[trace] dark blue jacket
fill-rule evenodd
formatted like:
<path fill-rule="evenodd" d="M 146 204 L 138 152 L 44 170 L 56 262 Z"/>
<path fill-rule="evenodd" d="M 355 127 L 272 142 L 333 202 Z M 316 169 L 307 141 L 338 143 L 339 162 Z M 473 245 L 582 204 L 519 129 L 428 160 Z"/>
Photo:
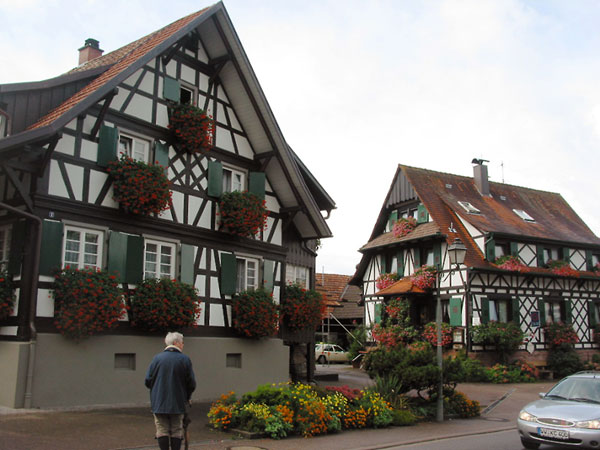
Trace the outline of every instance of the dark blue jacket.
<path fill-rule="evenodd" d="M 185 406 L 196 386 L 195 378 L 190 358 L 174 347 L 168 347 L 162 352 L 155 355 L 147 371 L 145 379 L 145 385 L 150 389 L 151 407 L 153 413 L 158 414 L 183 414 L 185 411 Z"/>

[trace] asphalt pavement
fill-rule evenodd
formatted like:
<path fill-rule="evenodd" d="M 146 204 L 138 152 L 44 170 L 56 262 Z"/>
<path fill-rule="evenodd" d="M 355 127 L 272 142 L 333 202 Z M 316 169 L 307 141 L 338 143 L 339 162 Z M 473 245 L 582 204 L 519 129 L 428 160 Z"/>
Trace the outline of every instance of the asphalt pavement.
<path fill-rule="evenodd" d="M 453 437 L 477 435 L 506 430 L 516 430 L 516 416 L 522 406 L 538 398 L 538 393 L 547 391 L 554 383 L 550 382 L 517 384 L 495 384 L 473 383 L 461 384 L 456 388 L 471 399 L 479 401 L 484 411 L 480 418 L 447 420 L 442 423 L 422 423 L 408 427 L 392 427 L 383 429 L 351 430 L 329 435 L 306 438 L 294 437 L 281 440 L 261 439 L 252 440 L 239 438 L 229 433 L 218 432 L 208 427 L 207 413 L 211 404 L 194 404 L 191 410 L 190 449 L 234 449 L 238 450 L 257 449 L 279 450 L 290 449 L 353 449 L 380 449 Z M 153 450 L 158 448 L 153 437 L 154 426 L 149 407 L 137 405 L 129 407 L 99 408 L 79 408 L 48 410 L 15 410 L 0 407 L 0 450 Z M 346 365 L 318 366 L 317 374 L 339 375 L 338 381 L 326 380 L 316 382 L 324 386 L 336 386 L 347 385 L 353 388 L 363 388 L 373 383 L 364 372 Z"/>

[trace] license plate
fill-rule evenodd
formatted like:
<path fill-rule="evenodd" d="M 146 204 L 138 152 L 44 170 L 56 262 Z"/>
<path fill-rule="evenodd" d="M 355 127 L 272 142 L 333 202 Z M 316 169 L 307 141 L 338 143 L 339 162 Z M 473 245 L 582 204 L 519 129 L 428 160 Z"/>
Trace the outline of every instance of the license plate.
<path fill-rule="evenodd" d="M 560 430 L 544 428 L 539 427 L 538 429 L 538 433 L 541 437 L 545 437 L 562 440 L 568 440 L 569 438 L 569 432 L 564 430 Z"/>

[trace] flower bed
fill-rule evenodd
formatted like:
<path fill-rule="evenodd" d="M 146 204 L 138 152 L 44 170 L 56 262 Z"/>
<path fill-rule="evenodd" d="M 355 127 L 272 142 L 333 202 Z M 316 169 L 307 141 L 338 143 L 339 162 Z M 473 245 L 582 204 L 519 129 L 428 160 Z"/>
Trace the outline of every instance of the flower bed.
<path fill-rule="evenodd" d="M 393 224 L 393 233 L 396 238 L 402 237 L 408 234 L 413 231 L 417 224 L 416 218 L 413 217 L 401 218 Z"/>
<path fill-rule="evenodd" d="M 424 290 L 428 290 L 432 289 L 435 285 L 436 277 L 436 270 L 434 266 L 423 265 L 415 271 L 415 272 L 410 278 L 413 285 L 419 288 Z"/>
<path fill-rule="evenodd" d="M 501 269 L 512 271 L 523 272 L 527 269 L 527 266 L 523 264 L 517 256 L 510 255 L 506 255 L 498 258 L 494 261 L 495 266 L 496 265 Z"/>
<path fill-rule="evenodd" d="M 54 309 L 55 325 L 63 336 L 78 341 L 96 333 L 116 327 L 118 320 L 125 315 L 125 309 L 122 299 L 122 293 L 118 286 L 116 276 L 93 268 L 79 270 L 67 267 L 55 276 L 53 294 L 55 302 Z"/>
<path fill-rule="evenodd" d="M 283 438 L 293 434 L 308 437 L 348 429 L 369 427 L 374 428 L 389 426 L 393 419 L 393 409 L 377 392 L 369 390 L 338 389 L 321 391 L 306 384 L 293 384 L 268 385 L 260 386 L 255 392 L 247 393 L 238 401 L 233 391 L 223 396 L 213 404 L 208 414 L 210 425 L 221 430 L 229 430 L 235 428 L 265 434 L 275 439 Z"/>
<path fill-rule="evenodd" d="M 200 314 L 200 305 L 196 290 L 193 286 L 175 280 L 163 279 L 147 279 L 141 282 L 131 295 L 129 308 L 132 326 L 145 331 L 167 331 L 196 326 L 196 320 Z"/>
<path fill-rule="evenodd" d="M 1 271 L 0 274 L 0 320 L 4 320 L 10 316 L 12 312 L 14 304 L 14 287 L 13 283 L 11 279 L 5 271 Z"/>
<path fill-rule="evenodd" d="M 379 291 L 384 289 L 390 286 L 399 280 L 399 275 L 396 273 L 383 273 L 377 278 L 376 283 L 376 289 Z"/>
<path fill-rule="evenodd" d="M 320 293 L 314 290 L 306 290 L 296 283 L 285 286 L 280 307 L 280 319 L 290 330 L 295 331 L 306 329 L 313 329 L 321 323 L 323 315 L 325 311 L 325 303 Z"/>
<path fill-rule="evenodd" d="M 220 209 L 219 213 L 221 230 L 236 235 L 243 237 L 248 237 L 256 235 L 260 231 L 266 228 L 268 213 L 265 208 L 266 202 L 254 194 L 247 192 L 236 191 L 224 193 L 220 202 Z"/>
<path fill-rule="evenodd" d="M 113 197 L 125 211 L 141 215 L 158 214 L 168 209 L 170 204 L 171 198 L 170 184 L 162 166 L 158 165 L 149 165 L 144 162 L 135 160 L 122 153 L 119 161 L 113 161 L 108 164 L 107 170 L 113 181 Z"/>
<path fill-rule="evenodd" d="M 179 104 L 172 108 L 168 127 L 173 133 L 180 149 L 189 153 L 200 153 L 209 151 L 213 145 L 213 140 L 215 123 L 211 116 L 207 115 L 205 111 L 195 106 L 188 104 Z"/>
<path fill-rule="evenodd" d="M 278 329 L 278 318 L 277 307 L 273 302 L 272 294 L 268 293 L 262 289 L 245 291 L 233 296 L 232 302 L 233 322 L 233 328 L 244 337 L 255 338 L 267 337 L 275 335 Z"/>

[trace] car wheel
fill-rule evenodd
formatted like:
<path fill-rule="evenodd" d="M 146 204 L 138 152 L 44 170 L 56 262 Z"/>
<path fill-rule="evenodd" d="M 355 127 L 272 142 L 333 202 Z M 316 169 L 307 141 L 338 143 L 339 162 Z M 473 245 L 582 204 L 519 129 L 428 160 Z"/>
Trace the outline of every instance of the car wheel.
<path fill-rule="evenodd" d="M 321 355 L 317 360 L 318 363 L 321 364 L 325 364 L 327 361 L 325 356 L 323 355 Z"/>
<path fill-rule="evenodd" d="M 539 448 L 540 444 L 532 441 L 527 440 L 523 438 L 521 438 L 521 440 L 522 444 L 525 449 L 530 449 L 535 450 Z"/>

